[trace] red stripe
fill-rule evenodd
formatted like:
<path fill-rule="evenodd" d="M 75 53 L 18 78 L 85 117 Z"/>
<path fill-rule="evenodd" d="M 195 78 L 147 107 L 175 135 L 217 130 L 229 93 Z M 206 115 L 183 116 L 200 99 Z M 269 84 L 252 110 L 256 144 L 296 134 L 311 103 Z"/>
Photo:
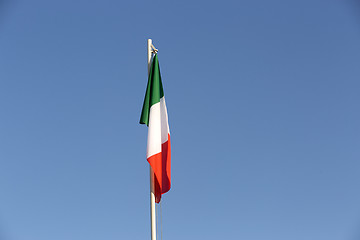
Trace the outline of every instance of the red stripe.
<path fill-rule="evenodd" d="M 159 153 L 152 156 L 147 159 L 153 170 L 155 175 L 155 198 L 156 203 L 159 203 L 161 199 L 161 195 L 165 193 L 170 190 L 171 184 L 171 153 L 170 138 L 170 134 L 168 134 L 168 141 L 164 142 L 162 145 L 162 152 Z"/>

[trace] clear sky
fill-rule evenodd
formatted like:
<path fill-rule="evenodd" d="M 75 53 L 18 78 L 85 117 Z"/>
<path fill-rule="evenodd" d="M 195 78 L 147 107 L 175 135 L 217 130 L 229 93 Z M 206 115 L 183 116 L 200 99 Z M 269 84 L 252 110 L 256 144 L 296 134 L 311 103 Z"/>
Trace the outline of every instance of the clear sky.
<path fill-rule="evenodd" d="M 172 137 L 172 188 L 163 198 L 163 239 L 180 240 L 186 239 L 293 240 L 360 240 L 360 2 L 355 0 L 307 0 L 207 1 L 203 0 L 163 1 L 66 0 L 58 1 L 36 0 L 1 0 L 0 5 L 0 240 L 89 240 L 150 239 L 149 206 L 149 168 L 146 159 L 146 127 L 138 124 L 147 80 L 147 38 L 151 38 L 158 50 Z"/>

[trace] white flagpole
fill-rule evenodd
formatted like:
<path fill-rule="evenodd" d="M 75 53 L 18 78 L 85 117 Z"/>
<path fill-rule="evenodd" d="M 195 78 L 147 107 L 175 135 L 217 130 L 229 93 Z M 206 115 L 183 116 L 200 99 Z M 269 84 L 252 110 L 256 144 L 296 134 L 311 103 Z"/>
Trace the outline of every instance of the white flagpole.
<path fill-rule="evenodd" d="M 156 240 L 156 219 L 155 198 L 154 179 L 154 173 L 150 165 L 150 205 L 151 225 L 151 240 Z M 152 39 L 148 39 L 147 47 L 148 49 L 148 76 L 150 72 L 150 70 L 151 62 L 153 50 L 152 51 L 153 46 L 152 43 Z"/>

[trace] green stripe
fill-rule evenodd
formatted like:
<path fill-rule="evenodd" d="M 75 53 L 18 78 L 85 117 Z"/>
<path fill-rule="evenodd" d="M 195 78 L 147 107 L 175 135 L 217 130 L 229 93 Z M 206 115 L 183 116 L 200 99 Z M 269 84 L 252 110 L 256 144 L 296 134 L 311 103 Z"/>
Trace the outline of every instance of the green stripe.
<path fill-rule="evenodd" d="M 151 65 L 148 81 L 146 92 L 145 96 L 141 115 L 140 120 L 140 124 L 144 124 L 148 125 L 149 121 L 149 117 L 150 111 L 151 106 L 159 102 L 160 102 L 160 97 L 161 99 L 164 95 L 163 88 L 161 79 L 160 70 L 157 54 L 155 54 Z"/>

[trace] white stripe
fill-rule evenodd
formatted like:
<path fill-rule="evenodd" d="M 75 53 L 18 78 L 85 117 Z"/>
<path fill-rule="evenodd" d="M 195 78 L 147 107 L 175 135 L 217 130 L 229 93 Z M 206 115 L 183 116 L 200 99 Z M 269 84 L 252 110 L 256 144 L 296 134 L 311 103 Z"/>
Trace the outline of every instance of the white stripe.
<path fill-rule="evenodd" d="M 168 141 L 168 134 L 170 133 L 169 129 L 168 120 L 167 110 L 165 101 L 165 97 L 164 96 L 160 99 L 161 115 L 161 142 L 163 143 L 167 141 Z"/>
<path fill-rule="evenodd" d="M 150 109 L 149 124 L 148 131 L 147 154 L 147 159 L 153 155 L 161 152 L 161 144 L 168 141 L 168 135 L 169 131 L 167 111 L 164 97 L 162 97 L 159 103 L 152 105 Z"/>

